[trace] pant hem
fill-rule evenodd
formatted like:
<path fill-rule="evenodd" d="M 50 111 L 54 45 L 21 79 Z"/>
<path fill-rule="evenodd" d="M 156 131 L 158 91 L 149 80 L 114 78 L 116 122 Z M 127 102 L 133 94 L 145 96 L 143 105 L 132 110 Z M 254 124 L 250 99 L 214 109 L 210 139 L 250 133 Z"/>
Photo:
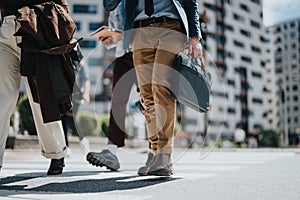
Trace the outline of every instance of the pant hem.
<path fill-rule="evenodd" d="M 41 152 L 41 153 L 45 158 L 54 159 L 59 159 L 65 157 L 67 150 L 66 146 L 63 151 L 58 153 L 49 153 Z"/>

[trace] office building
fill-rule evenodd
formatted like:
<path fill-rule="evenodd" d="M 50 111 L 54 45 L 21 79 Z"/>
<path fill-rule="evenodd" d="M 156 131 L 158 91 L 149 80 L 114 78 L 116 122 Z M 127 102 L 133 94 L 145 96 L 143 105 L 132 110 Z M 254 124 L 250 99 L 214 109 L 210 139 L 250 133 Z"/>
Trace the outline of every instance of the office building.
<path fill-rule="evenodd" d="M 295 135 L 294 134 L 299 131 L 300 127 L 300 67 L 300 19 L 296 19 L 278 24 L 268 27 L 268 34 L 270 35 L 272 48 L 274 50 L 269 52 L 270 54 L 271 62 L 273 63 L 277 79 L 277 96 L 279 96 L 277 104 L 279 108 L 279 114 L 280 118 L 279 122 L 279 126 L 282 131 L 289 134 L 290 145 L 294 139 Z M 285 142 L 289 141 L 286 138 Z"/>
<path fill-rule="evenodd" d="M 268 98 L 269 94 L 265 86 L 266 78 L 266 68 L 265 45 L 267 42 L 265 35 L 263 23 L 262 4 L 262 0 L 204 0 L 199 2 L 199 9 L 201 14 L 205 10 L 208 18 L 206 35 L 207 39 L 206 49 L 208 53 L 209 67 L 212 72 L 213 81 L 212 100 L 212 108 L 208 115 L 209 124 L 209 134 L 222 134 L 230 136 L 235 129 L 237 124 L 241 124 L 244 130 L 249 133 L 254 127 L 269 128 L 269 122 L 266 114 L 269 110 L 268 103 Z"/>

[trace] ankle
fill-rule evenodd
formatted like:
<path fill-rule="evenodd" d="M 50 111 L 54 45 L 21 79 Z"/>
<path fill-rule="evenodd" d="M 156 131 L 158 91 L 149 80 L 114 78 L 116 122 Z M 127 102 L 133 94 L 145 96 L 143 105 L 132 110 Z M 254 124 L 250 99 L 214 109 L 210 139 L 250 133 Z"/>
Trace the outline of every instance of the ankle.
<path fill-rule="evenodd" d="M 110 151 L 112 154 L 116 155 L 117 153 L 118 146 L 113 144 L 108 144 L 106 147 L 106 149 Z"/>

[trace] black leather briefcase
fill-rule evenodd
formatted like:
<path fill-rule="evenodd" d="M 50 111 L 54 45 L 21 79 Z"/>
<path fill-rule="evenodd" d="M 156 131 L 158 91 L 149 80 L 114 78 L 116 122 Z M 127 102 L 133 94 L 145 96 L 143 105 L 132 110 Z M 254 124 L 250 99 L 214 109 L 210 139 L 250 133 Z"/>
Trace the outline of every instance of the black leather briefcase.
<path fill-rule="evenodd" d="M 204 65 L 201 59 L 197 59 L 193 58 L 184 51 L 176 55 L 174 62 L 174 67 L 177 71 L 177 72 L 174 78 L 174 82 L 171 85 L 171 91 L 173 96 L 178 102 L 191 108 L 199 112 L 207 112 L 209 108 L 209 103 L 211 87 L 211 77 L 209 71 L 205 70 Z"/>

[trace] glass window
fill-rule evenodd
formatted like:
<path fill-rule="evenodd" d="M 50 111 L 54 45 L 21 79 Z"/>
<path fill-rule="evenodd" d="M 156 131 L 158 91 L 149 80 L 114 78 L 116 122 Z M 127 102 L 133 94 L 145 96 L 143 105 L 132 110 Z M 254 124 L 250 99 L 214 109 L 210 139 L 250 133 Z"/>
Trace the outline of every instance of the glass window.
<path fill-rule="evenodd" d="M 241 60 L 245 62 L 252 63 L 252 59 L 249 57 L 245 56 L 241 56 Z"/>
<path fill-rule="evenodd" d="M 292 39 L 296 39 L 296 31 L 295 33 L 294 31 L 290 33 L 290 38 Z"/>
<path fill-rule="evenodd" d="M 260 48 L 255 46 L 251 46 L 252 51 L 254 52 L 261 53 L 261 49 Z"/>
<path fill-rule="evenodd" d="M 238 21 L 244 21 L 244 18 L 241 16 L 235 13 L 234 12 L 233 17 L 234 19 Z"/>
<path fill-rule="evenodd" d="M 97 46 L 97 41 L 95 40 L 83 40 L 80 42 L 80 46 L 83 48 L 93 48 Z"/>
<path fill-rule="evenodd" d="M 276 50 L 276 52 L 280 53 L 281 51 L 282 53 L 282 48 L 280 47 L 279 46 Z"/>
<path fill-rule="evenodd" d="M 236 112 L 235 108 L 228 108 L 227 111 L 229 114 L 235 114 Z"/>
<path fill-rule="evenodd" d="M 234 31 L 234 30 L 233 26 L 226 24 L 225 28 L 227 29 L 225 30 L 233 31 Z"/>
<path fill-rule="evenodd" d="M 262 78 L 262 74 L 258 72 L 254 72 L 253 70 L 252 75 L 252 76 L 258 78 Z"/>
<path fill-rule="evenodd" d="M 283 71 L 282 67 L 276 67 L 275 69 L 275 73 L 282 73 Z"/>
<path fill-rule="evenodd" d="M 241 29 L 240 32 L 241 34 L 247 37 L 251 37 L 251 33 L 248 31 Z"/>
<path fill-rule="evenodd" d="M 256 28 L 260 29 L 260 25 L 261 27 L 260 23 L 252 20 L 250 22 L 251 26 L 255 27 Z"/>
<path fill-rule="evenodd" d="M 89 24 L 89 29 L 90 31 L 94 31 L 105 24 L 97 22 L 92 22 L 90 23 Z"/>
<path fill-rule="evenodd" d="M 75 20 L 76 30 L 79 31 L 81 30 L 81 23 L 76 21 Z"/>
<path fill-rule="evenodd" d="M 297 55 L 296 54 L 292 54 L 291 57 L 291 59 L 295 59 L 293 60 L 297 59 Z"/>
<path fill-rule="evenodd" d="M 227 81 L 228 85 L 236 86 L 235 85 L 235 81 L 230 79 L 228 80 Z"/>
<path fill-rule="evenodd" d="M 297 64 L 292 64 L 291 67 L 292 69 L 296 69 L 297 68 Z"/>
<path fill-rule="evenodd" d="M 97 5 L 88 5 L 78 4 L 74 4 L 73 7 L 73 13 L 83 13 L 96 14 L 97 12 Z"/>
<path fill-rule="evenodd" d="M 258 4 L 260 4 L 260 0 L 251 0 L 251 2 Z"/>
<path fill-rule="evenodd" d="M 275 40 L 275 44 L 281 43 L 282 41 L 283 40 L 279 37 Z"/>
<path fill-rule="evenodd" d="M 293 87 L 293 91 L 297 91 L 298 90 L 298 86 L 297 85 L 293 85 L 292 89 Z"/>
<path fill-rule="evenodd" d="M 250 11 L 247 5 L 243 4 L 240 4 L 240 8 L 245 11 L 248 12 Z"/>
<path fill-rule="evenodd" d="M 227 53 L 226 51 L 226 56 L 230 58 L 234 58 L 234 54 L 233 53 L 228 51 Z"/>
<path fill-rule="evenodd" d="M 290 28 L 295 28 L 295 23 L 293 22 L 290 23 Z"/>
<path fill-rule="evenodd" d="M 216 6 L 208 3 L 204 3 L 205 8 L 210 9 L 214 11 L 216 10 Z"/>
<path fill-rule="evenodd" d="M 275 60 L 276 65 L 277 64 L 282 63 L 282 57 L 276 57 Z"/>
<path fill-rule="evenodd" d="M 264 43 L 267 43 L 271 41 L 263 36 L 260 36 L 260 41 Z"/>
<path fill-rule="evenodd" d="M 263 100 L 259 98 L 253 98 L 252 101 L 253 103 L 258 104 L 263 104 Z"/>
<path fill-rule="evenodd" d="M 234 40 L 233 42 L 235 46 L 239 47 L 244 48 L 244 44 L 241 42 Z"/>

